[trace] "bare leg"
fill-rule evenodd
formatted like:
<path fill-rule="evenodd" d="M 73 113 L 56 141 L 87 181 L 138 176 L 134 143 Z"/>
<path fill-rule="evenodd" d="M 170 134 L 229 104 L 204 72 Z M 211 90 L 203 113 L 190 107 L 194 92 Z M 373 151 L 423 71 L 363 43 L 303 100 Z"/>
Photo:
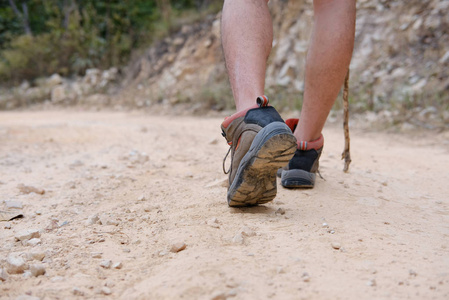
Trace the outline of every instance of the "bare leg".
<path fill-rule="evenodd" d="M 254 105 L 256 97 L 264 94 L 265 76 L 267 59 L 271 50 L 273 35 L 272 23 L 266 0 L 225 0 L 222 15 L 222 44 L 229 78 L 232 89 L 237 111 L 241 111 Z"/>
<path fill-rule="evenodd" d="M 320 136 L 328 115 L 335 101 L 343 82 L 351 59 L 354 43 L 355 21 L 355 1 L 343 0 L 314 0 L 314 22 L 311 42 L 306 61 L 306 67 L 304 101 L 298 126 L 294 133 L 298 141 L 310 141 L 318 139 Z"/>

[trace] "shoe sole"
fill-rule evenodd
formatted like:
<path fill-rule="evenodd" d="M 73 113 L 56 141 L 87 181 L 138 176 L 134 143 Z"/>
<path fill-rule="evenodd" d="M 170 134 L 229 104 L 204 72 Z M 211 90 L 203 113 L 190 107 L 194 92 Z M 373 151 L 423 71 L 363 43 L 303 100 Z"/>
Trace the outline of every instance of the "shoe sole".
<path fill-rule="evenodd" d="M 282 170 L 281 181 L 281 185 L 286 188 L 313 188 L 315 183 L 316 175 L 315 173 L 308 172 L 304 170 L 298 169 L 294 169 L 290 170 Z"/>
<path fill-rule="evenodd" d="M 279 168 L 287 164 L 289 160 L 293 157 L 297 147 L 295 138 L 286 124 L 279 122 L 273 122 L 264 127 L 256 136 L 253 141 L 249 150 L 243 158 L 240 163 L 234 180 L 229 188 L 227 196 L 229 206 L 233 207 L 252 206 L 266 203 L 274 199 L 277 193 L 276 178 L 276 173 Z"/>

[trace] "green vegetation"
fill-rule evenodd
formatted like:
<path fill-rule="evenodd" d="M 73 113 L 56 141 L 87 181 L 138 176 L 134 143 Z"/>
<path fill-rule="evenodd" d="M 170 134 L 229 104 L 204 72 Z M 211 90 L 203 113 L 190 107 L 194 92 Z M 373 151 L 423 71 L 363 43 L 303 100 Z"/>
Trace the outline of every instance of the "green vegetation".
<path fill-rule="evenodd" d="M 88 0 L 0 0 L 0 82 L 18 84 L 24 79 L 31 80 L 40 76 L 46 76 L 56 73 L 66 76 L 81 74 L 88 68 L 96 67 L 103 69 L 124 64 L 133 50 L 151 43 L 178 29 L 183 24 L 195 21 L 205 14 L 219 10 L 220 0 L 128 0 L 112 0 L 108 1 Z"/>

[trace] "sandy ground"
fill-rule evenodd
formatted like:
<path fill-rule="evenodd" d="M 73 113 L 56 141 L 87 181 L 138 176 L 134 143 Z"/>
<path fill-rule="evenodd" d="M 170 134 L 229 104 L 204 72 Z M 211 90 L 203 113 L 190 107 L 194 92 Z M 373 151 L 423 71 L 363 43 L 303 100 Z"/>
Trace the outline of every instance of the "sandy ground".
<path fill-rule="evenodd" d="M 343 173 L 340 154 L 344 146 L 341 127 L 329 126 L 325 129 L 325 149 L 321 161 L 322 177 L 313 190 L 287 190 L 279 186 L 277 198 L 269 205 L 234 210 L 226 205 L 226 177 L 222 172 L 222 160 L 228 147 L 220 133 L 218 118 L 162 117 L 134 113 L 4 112 L 0 115 L 0 210 L 22 211 L 24 218 L 0 222 L 0 263 L 5 281 L 0 281 L 0 299 L 13 299 L 25 295 L 46 299 L 86 298 L 139 299 L 449 299 L 449 133 L 420 133 L 412 136 L 367 132 L 352 128 L 352 163 L 348 174 Z M 39 240 L 15 241 L 25 229 L 39 229 Z M 11 269 L 8 259 L 22 260 L 20 274 L 7 274 Z M 19 189 L 20 184 L 46 190 L 44 194 L 25 193 Z M 43 266 L 46 274 L 35 278 L 30 271 Z M 173 245 L 184 243 L 187 248 L 178 252 L 170 252 Z M 8 208 L 6 201 L 22 203 L 23 209 Z"/>

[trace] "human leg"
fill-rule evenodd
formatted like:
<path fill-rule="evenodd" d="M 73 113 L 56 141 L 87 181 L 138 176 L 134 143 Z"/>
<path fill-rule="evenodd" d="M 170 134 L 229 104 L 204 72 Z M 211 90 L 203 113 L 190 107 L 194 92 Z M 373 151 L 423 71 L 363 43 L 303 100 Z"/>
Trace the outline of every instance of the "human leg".
<path fill-rule="evenodd" d="M 335 101 L 344 80 L 352 55 L 354 43 L 355 21 L 355 0 L 314 0 L 314 22 L 312 35 L 306 61 L 305 84 L 304 100 L 298 125 L 294 133 L 298 141 L 312 141 L 320 138 L 322 130 L 326 121 L 328 115 Z"/>
<path fill-rule="evenodd" d="M 235 114 L 225 119 L 221 126 L 223 135 L 230 146 L 231 158 L 231 165 L 229 171 L 229 186 L 227 196 L 229 206 L 245 206 L 261 204 L 271 201 L 276 196 L 276 170 L 286 164 L 293 155 L 296 149 L 296 140 L 291 131 L 274 108 L 268 105 L 268 100 L 264 94 L 266 63 L 272 44 L 272 24 L 266 0 L 225 0 L 222 16 L 222 40 L 224 56 L 237 110 Z"/>
<path fill-rule="evenodd" d="M 257 97 L 264 94 L 265 76 L 267 59 L 271 50 L 273 35 L 272 23 L 266 0 L 225 0 L 222 15 L 222 43 L 229 79 L 233 93 L 236 106 L 237 112 L 242 111 L 254 105 L 254 102 Z"/>
<path fill-rule="evenodd" d="M 289 163 L 278 175 L 281 175 L 281 183 L 284 187 L 293 188 L 314 187 L 316 174 L 319 166 L 319 160 L 323 147 L 324 140 L 321 133 L 328 115 L 333 105 L 344 80 L 351 59 L 354 41 L 355 23 L 355 1 L 341 0 L 314 0 L 314 8 L 315 18 L 311 40 L 306 62 L 306 71 L 304 101 L 299 120 L 286 120 L 298 141 L 298 148 Z"/>

